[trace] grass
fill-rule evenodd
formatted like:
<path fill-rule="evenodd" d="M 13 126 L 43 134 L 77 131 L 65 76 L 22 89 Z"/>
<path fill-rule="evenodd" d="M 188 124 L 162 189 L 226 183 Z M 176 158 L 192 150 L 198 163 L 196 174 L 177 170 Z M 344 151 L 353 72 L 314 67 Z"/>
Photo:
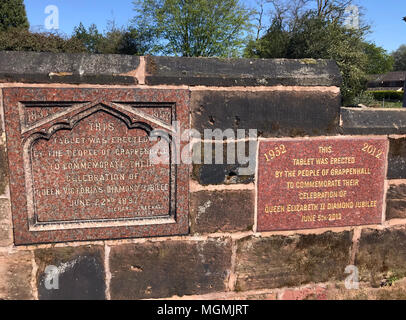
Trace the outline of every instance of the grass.
<path fill-rule="evenodd" d="M 368 106 L 375 108 L 401 108 L 403 107 L 403 103 L 402 101 L 394 102 L 386 102 L 388 101 L 382 102 L 384 101 L 379 101 L 375 100 L 374 103 L 373 103 Z"/>
<path fill-rule="evenodd" d="M 384 101 L 380 98 L 375 98 L 373 94 L 369 91 L 364 91 L 354 98 L 352 102 L 352 105 L 357 105 L 361 104 L 368 107 L 373 108 L 402 108 L 403 106 L 403 101 L 400 99 L 387 99 Z"/>

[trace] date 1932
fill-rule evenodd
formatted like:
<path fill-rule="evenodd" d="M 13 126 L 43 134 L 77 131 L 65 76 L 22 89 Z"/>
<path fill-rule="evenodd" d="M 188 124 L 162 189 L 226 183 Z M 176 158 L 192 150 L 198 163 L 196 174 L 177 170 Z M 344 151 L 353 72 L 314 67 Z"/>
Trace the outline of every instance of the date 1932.
<path fill-rule="evenodd" d="M 269 162 L 279 157 L 287 152 L 285 145 L 282 144 L 282 145 L 275 147 L 274 148 L 269 150 L 268 152 L 264 154 L 265 157 L 267 162 Z"/>

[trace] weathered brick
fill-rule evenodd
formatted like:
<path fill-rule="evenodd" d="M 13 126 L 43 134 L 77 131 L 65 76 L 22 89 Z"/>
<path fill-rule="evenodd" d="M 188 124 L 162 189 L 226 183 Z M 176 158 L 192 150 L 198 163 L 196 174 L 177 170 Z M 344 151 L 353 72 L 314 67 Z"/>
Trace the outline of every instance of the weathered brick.
<path fill-rule="evenodd" d="M 2 247 L 8 246 L 13 244 L 13 240 L 11 236 L 11 227 L 10 223 L 8 223 L 0 222 L 0 246 L 4 246 Z"/>
<path fill-rule="evenodd" d="M 254 222 L 254 208 L 255 196 L 253 191 L 202 191 L 191 193 L 191 203 L 190 207 L 191 221 L 191 233 L 208 233 L 222 232 L 243 231 L 252 229 Z"/>
<path fill-rule="evenodd" d="M 0 299 L 11 300 L 30 300 L 34 298 L 31 286 L 32 268 L 32 254 L 28 251 L 16 251 L 18 252 L 6 253 L 0 253 Z"/>
<path fill-rule="evenodd" d="M 387 193 L 386 220 L 398 218 L 406 218 L 406 184 L 399 185 L 391 185 Z"/>
<path fill-rule="evenodd" d="M 218 129 L 222 130 L 231 129 L 246 129 L 258 129 L 258 135 L 265 137 L 318 135 L 323 134 L 337 134 L 341 101 L 340 94 L 327 91 L 299 91 L 266 91 L 260 92 L 238 91 L 193 91 L 191 97 L 192 127 L 202 133 L 207 129 Z"/>
<path fill-rule="evenodd" d="M 311 286 L 311 287 L 292 289 L 286 289 L 282 294 L 280 298 L 282 300 L 326 300 L 327 298 L 327 287 L 323 286 Z"/>
<path fill-rule="evenodd" d="M 233 143 L 232 142 L 200 143 L 200 160 L 196 151 L 199 150 L 199 143 L 194 144 L 194 159 L 200 162 L 194 161 L 192 177 L 202 185 L 235 184 L 248 184 L 254 182 L 255 178 L 256 158 L 257 141 Z M 220 147 L 222 144 L 222 154 Z M 215 162 L 220 160 L 221 163 Z M 218 151 L 215 150 L 217 146 Z M 219 159 L 215 160 L 217 156 Z M 208 159 L 204 159 L 206 156 Z"/>
<path fill-rule="evenodd" d="M 0 138 L 1 136 L 3 141 L 4 125 L 4 121 L 3 117 L 0 116 Z M 3 114 L 2 105 L 1 103 L 0 106 L 0 113 Z M 2 97 L 2 91 L 0 91 L 0 97 Z M 4 140 L 3 143 L 5 142 Z"/>
<path fill-rule="evenodd" d="M 237 290 L 242 290 L 289 287 L 293 287 L 312 282 L 316 283 L 336 280 L 345 278 L 345 268 L 349 263 L 350 259 L 349 255 L 352 242 L 352 232 L 335 233 L 329 232 L 319 235 L 272 236 L 268 238 L 259 238 L 249 237 L 241 239 L 238 243 L 236 263 L 237 285 Z"/>
<path fill-rule="evenodd" d="M 406 138 L 400 138 L 398 139 L 390 138 L 390 147 L 388 155 L 388 171 L 387 175 L 388 179 L 406 179 Z"/>
<path fill-rule="evenodd" d="M 116 84 L 138 84 L 137 79 L 132 76 L 126 74 L 133 72 L 139 66 L 140 58 L 136 56 L 124 55 L 111 55 L 71 53 L 29 52 L 12 52 L 2 51 L 0 54 L 0 82 L 50 83 L 72 83 L 77 84 L 81 83 L 94 84 L 105 84 L 109 85 Z"/>
<path fill-rule="evenodd" d="M 6 221 L 10 220 L 10 202 L 9 200 L 4 198 L 0 198 L 0 221 Z"/>
<path fill-rule="evenodd" d="M 11 229 L 12 231 L 12 225 L 10 207 L 10 203 L 9 199 L 1 198 L 0 201 L 0 246 L 7 246 L 12 245 L 13 241 L 12 234 Z"/>
<path fill-rule="evenodd" d="M 234 59 L 212 58 L 190 57 L 186 58 L 168 57 L 156 57 L 146 56 L 146 83 L 152 85 L 165 84 L 182 85 L 231 86 L 267 86 L 284 85 L 307 86 L 340 86 L 342 79 L 337 64 L 331 60 L 299 59 Z"/>
<path fill-rule="evenodd" d="M 159 298 L 197 294 L 203 294 L 212 292 L 225 291 L 227 281 L 231 266 L 231 241 L 227 239 L 214 239 L 206 241 L 196 242 L 179 241 L 149 242 L 141 244 L 132 244 L 112 247 L 110 257 L 110 268 L 112 276 L 110 287 L 112 299 L 130 299 Z"/>
<path fill-rule="evenodd" d="M 69 247 L 45 249 L 39 249 L 35 251 L 35 260 L 38 265 L 37 280 L 39 299 L 44 300 L 98 300 L 105 299 L 105 281 L 104 258 L 104 251 L 102 246 L 82 246 L 80 247 Z M 50 290 L 46 288 L 46 277 L 47 275 L 45 271 L 48 266 L 56 266 L 59 279 L 59 289 L 52 289 Z"/>
<path fill-rule="evenodd" d="M 2 144 L 0 144 L 0 195 L 2 195 L 5 193 L 7 185 L 8 185 L 8 168 L 7 157 L 5 149 L 5 146 Z"/>
<path fill-rule="evenodd" d="M 361 237 L 359 241 L 359 248 L 356 257 L 355 264 L 359 269 L 360 280 L 370 282 L 372 286 L 376 287 L 381 285 L 388 278 L 392 277 L 401 278 L 406 276 L 406 228 L 393 228 L 395 229 L 377 230 L 368 229 L 362 231 Z"/>
<path fill-rule="evenodd" d="M 276 292 L 256 293 L 251 292 L 249 293 L 239 292 L 237 293 L 233 293 L 230 295 L 225 295 L 220 299 L 218 300 L 225 300 L 223 299 L 230 300 L 277 300 L 277 294 Z"/>
<path fill-rule="evenodd" d="M 344 284 L 340 284 L 330 285 L 327 290 L 326 295 L 328 300 L 406 300 L 406 279 L 403 279 L 399 281 L 396 280 L 387 285 L 377 288 L 372 288 L 366 283 L 359 283 L 359 289 L 346 289 Z"/>
<path fill-rule="evenodd" d="M 341 108 L 341 116 L 342 130 L 344 134 L 398 134 L 406 134 L 406 110 L 399 108 L 386 109 L 362 108 Z"/>

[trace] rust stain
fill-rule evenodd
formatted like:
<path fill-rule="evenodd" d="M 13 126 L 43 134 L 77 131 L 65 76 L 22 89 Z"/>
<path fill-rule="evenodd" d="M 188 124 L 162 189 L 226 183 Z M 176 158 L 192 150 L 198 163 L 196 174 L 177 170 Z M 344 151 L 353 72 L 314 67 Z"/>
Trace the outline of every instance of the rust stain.
<path fill-rule="evenodd" d="M 49 72 L 49 77 L 57 76 L 60 77 L 68 76 L 72 76 L 74 74 L 71 72 L 55 72 L 57 73 L 52 72 L 50 74 Z"/>

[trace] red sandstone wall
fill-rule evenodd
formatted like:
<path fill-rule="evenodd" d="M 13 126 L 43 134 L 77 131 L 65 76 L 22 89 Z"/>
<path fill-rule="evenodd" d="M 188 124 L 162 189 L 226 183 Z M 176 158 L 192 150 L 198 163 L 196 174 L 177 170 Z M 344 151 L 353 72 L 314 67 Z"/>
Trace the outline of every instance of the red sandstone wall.
<path fill-rule="evenodd" d="M 377 135 L 389 141 L 388 169 L 384 191 L 386 202 L 382 224 L 287 231 L 258 232 L 256 222 L 257 175 L 239 176 L 232 165 L 193 165 L 190 172 L 189 234 L 180 236 L 94 241 L 69 242 L 21 246 L 14 245 L 8 180 L 9 176 L 4 121 L 1 132 L 0 165 L 0 299 L 53 299 L 57 298 L 122 299 L 337 299 L 404 299 L 406 290 L 406 170 L 406 128 L 395 124 L 404 115 L 400 111 L 362 110 L 340 110 L 339 82 L 306 82 L 306 73 L 293 85 L 292 81 L 274 83 L 270 81 L 257 84 L 255 79 L 237 86 L 230 86 L 230 81 L 207 77 L 182 80 L 176 74 L 152 76 L 159 62 L 141 60 L 140 66 L 131 73 L 127 72 L 124 80 L 134 84 L 113 84 L 117 87 L 146 89 L 157 88 L 190 90 L 191 127 L 196 129 L 237 127 L 258 129 L 262 137 L 341 136 Z M 113 86 L 93 82 L 91 77 L 77 84 L 73 74 L 65 83 L 48 82 L 32 79 L 4 80 L 1 89 L 11 87 L 111 88 Z M 51 293 L 44 288 L 44 271 L 51 264 L 60 269 L 60 289 Z M 354 264 L 359 270 L 359 290 L 350 290 L 345 287 L 346 268 Z M 360 121 L 357 112 L 365 112 Z M 385 116 L 376 117 L 375 111 Z"/>

